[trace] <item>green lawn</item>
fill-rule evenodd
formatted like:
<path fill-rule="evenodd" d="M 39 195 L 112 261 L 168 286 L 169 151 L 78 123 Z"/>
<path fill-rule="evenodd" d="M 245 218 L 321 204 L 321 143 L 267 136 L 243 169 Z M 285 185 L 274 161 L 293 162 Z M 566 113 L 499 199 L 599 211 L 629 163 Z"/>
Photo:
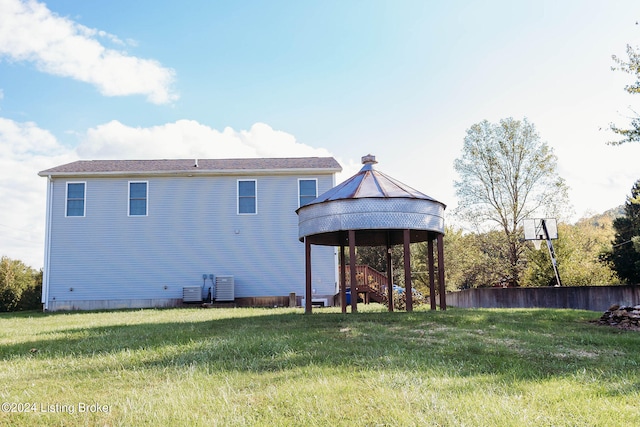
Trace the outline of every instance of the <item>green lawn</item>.
<path fill-rule="evenodd" d="M 636 423 L 640 416 L 640 332 L 623 331 L 590 323 L 602 314 L 588 311 L 535 309 L 418 311 L 389 313 L 374 304 L 353 315 L 330 309 L 317 310 L 309 317 L 299 309 L 178 309 L 49 314 L 36 313 L 0 314 L 0 425 L 23 426 L 45 425 L 174 426 L 217 425 L 320 426 L 423 426 L 606 426 Z"/>

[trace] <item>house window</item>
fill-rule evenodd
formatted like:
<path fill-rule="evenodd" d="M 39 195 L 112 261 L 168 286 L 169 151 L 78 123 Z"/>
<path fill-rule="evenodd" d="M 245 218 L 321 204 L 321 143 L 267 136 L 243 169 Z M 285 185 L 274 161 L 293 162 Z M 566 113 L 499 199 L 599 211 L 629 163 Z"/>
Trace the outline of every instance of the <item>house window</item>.
<path fill-rule="evenodd" d="M 238 180 L 238 214 L 257 214 L 257 194 L 256 187 L 257 185 L 255 180 Z"/>
<path fill-rule="evenodd" d="M 85 187 L 86 183 L 82 182 L 68 182 L 67 185 L 66 208 L 66 216 L 70 217 L 73 216 L 77 216 L 81 217 L 85 216 Z"/>
<path fill-rule="evenodd" d="M 148 193 L 147 189 L 148 185 L 148 182 L 129 182 L 129 208 L 128 212 L 129 216 L 147 216 L 147 205 Z"/>
<path fill-rule="evenodd" d="M 299 187 L 299 206 L 303 206 L 314 200 L 317 196 L 317 179 L 298 179 Z"/>

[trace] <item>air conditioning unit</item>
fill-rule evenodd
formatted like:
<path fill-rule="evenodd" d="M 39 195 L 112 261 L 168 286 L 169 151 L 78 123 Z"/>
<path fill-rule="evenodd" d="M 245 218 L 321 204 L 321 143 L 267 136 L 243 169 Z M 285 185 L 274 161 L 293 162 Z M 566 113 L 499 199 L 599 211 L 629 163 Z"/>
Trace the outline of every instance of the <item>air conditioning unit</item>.
<path fill-rule="evenodd" d="M 234 301 L 235 299 L 234 280 L 234 276 L 215 276 L 215 301 Z"/>
<path fill-rule="evenodd" d="M 183 287 L 183 302 L 188 303 L 192 302 L 194 303 L 198 302 L 202 302 L 202 290 L 200 286 L 194 286 L 190 287 Z"/>

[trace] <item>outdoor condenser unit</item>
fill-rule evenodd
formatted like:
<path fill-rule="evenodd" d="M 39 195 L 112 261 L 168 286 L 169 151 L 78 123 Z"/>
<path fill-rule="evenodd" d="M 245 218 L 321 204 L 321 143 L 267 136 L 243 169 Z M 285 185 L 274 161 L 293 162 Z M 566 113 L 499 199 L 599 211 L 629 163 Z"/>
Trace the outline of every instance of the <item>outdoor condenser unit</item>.
<path fill-rule="evenodd" d="M 234 286 L 234 276 L 216 276 L 215 279 L 216 286 L 215 287 L 215 301 L 234 301 L 235 297 Z"/>
<path fill-rule="evenodd" d="M 183 302 L 187 303 L 192 302 L 202 302 L 202 290 L 200 286 L 193 286 L 189 287 L 183 287 Z"/>

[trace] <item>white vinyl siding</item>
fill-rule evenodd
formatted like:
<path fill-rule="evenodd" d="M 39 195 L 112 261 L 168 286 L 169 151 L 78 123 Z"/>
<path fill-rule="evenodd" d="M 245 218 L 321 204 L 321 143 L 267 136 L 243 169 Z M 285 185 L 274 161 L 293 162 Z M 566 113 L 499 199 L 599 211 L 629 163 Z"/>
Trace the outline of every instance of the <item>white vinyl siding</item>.
<path fill-rule="evenodd" d="M 113 301 L 113 309 L 121 300 L 124 308 L 129 300 L 133 306 L 144 300 L 161 302 L 170 299 L 181 299 L 183 286 L 203 286 L 202 275 L 234 276 L 236 298 L 286 296 L 293 292 L 303 296 L 305 281 L 305 246 L 298 238 L 298 218 L 295 211 L 298 207 L 299 180 L 305 177 L 298 173 L 287 175 L 252 175 L 173 177 L 144 177 L 147 187 L 147 217 L 136 217 L 144 221 L 136 221 L 124 214 L 129 208 L 127 189 L 129 182 L 142 182 L 135 177 L 109 177 L 87 178 L 85 187 L 89 202 L 86 219 L 79 221 L 68 221 L 61 215 L 52 218 L 49 257 L 49 285 L 47 297 L 51 307 L 80 307 L 82 301 Z M 333 247 L 312 246 L 313 287 L 317 295 L 334 295 L 337 269 Z M 249 181 L 259 183 L 259 215 L 237 215 L 238 181 Z M 53 179 L 52 211 L 63 213 L 66 205 L 66 181 Z M 315 173 L 318 195 L 334 186 L 333 176 Z M 207 279 L 204 290 L 205 296 L 211 281 Z"/>
<path fill-rule="evenodd" d="M 237 180 L 237 210 L 238 214 L 257 214 L 257 180 Z"/>
<path fill-rule="evenodd" d="M 86 205 L 85 201 L 86 193 L 86 182 L 66 182 L 66 199 L 65 216 L 70 217 L 84 217 L 86 214 Z"/>
<path fill-rule="evenodd" d="M 148 181 L 130 181 L 128 184 L 128 216 L 148 216 Z"/>
<path fill-rule="evenodd" d="M 298 182 L 299 207 L 303 206 L 312 201 L 317 197 L 317 179 L 299 179 Z"/>

